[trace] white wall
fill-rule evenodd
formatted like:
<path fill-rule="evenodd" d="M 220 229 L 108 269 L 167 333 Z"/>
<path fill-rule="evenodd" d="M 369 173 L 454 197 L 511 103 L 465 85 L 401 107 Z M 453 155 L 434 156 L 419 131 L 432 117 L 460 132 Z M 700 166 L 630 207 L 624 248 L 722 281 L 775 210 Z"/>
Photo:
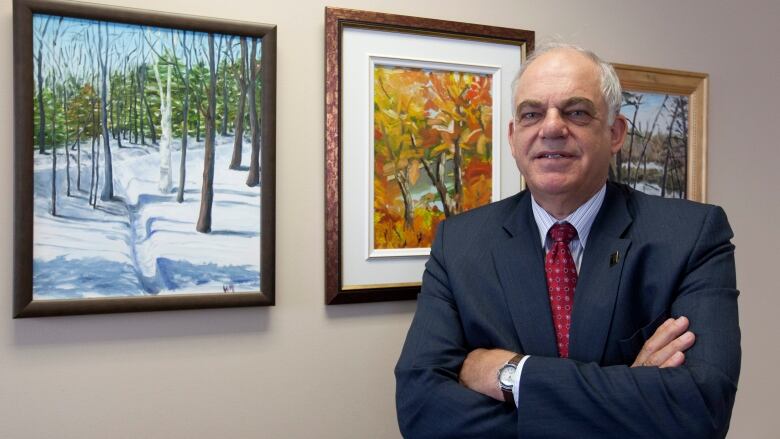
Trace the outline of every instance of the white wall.
<path fill-rule="evenodd" d="M 278 24 L 277 267 L 277 306 L 272 308 L 190 311 L 12 320 L 12 51 L 11 0 L 3 0 L 0 10 L 0 155 L 0 340 L 0 438 L 394 438 L 399 436 L 395 420 L 392 369 L 416 304 L 412 302 L 324 307 L 323 302 L 324 263 L 323 124 L 323 3 L 315 0 L 284 2 L 265 0 L 105 0 L 110 4 Z M 724 206 L 735 229 L 743 338 L 743 368 L 730 438 L 777 438 L 780 422 L 774 411 L 780 388 L 774 367 L 780 362 L 775 312 L 780 302 L 775 274 L 780 235 L 771 227 L 780 215 L 780 204 L 774 179 L 780 156 L 773 129 L 777 126 L 780 89 L 777 84 L 780 4 L 774 1 L 601 1 L 553 0 L 538 2 L 516 0 L 470 1 L 377 0 L 371 3 L 337 0 L 330 5 L 536 30 L 539 39 L 556 35 L 591 48 L 612 61 L 710 73 L 709 201 Z"/>

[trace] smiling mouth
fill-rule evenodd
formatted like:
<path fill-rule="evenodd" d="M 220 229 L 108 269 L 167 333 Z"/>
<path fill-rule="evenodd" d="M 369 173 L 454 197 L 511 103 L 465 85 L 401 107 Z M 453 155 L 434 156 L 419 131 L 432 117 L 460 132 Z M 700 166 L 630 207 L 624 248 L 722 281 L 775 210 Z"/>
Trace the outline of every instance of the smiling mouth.
<path fill-rule="evenodd" d="M 538 159 L 554 159 L 569 158 L 573 157 L 571 155 L 558 153 L 545 153 L 537 156 Z"/>

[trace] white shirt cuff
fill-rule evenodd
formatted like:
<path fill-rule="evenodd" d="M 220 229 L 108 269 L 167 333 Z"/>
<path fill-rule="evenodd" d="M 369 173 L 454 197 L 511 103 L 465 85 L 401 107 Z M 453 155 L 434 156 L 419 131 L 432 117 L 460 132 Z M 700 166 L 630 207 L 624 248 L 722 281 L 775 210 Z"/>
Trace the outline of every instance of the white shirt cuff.
<path fill-rule="evenodd" d="M 519 407 L 519 388 L 522 371 L 524 365 L 528 358 L 530 358 L 530 355 L 524 355 L 518 364 L 514 378 L 516 379 L 513 385 L 512 391 L 514 399 L 515 405 Z"/>

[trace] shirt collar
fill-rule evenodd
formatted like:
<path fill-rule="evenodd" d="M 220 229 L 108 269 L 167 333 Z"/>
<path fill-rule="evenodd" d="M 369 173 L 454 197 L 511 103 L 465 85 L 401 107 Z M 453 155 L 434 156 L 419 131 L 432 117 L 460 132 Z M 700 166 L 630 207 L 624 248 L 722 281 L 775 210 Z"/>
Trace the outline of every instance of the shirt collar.
<path fill-rule="evenodd" d="M 549 229 L 555 224 L 559 222 L 569 222 L 577 231 L 577 238 L 580 242 L 580 244 L 584 249 L 590 231 L 596 216 L 604 200 L 606 191 L 606 183 L 597 193 L 564 219 L 560 221 L 546 211 L 536 202 L 535 198 L 531 194 L 531 203 L 533 215 L 540 233 L 541 245 L 544 247 Z"/>

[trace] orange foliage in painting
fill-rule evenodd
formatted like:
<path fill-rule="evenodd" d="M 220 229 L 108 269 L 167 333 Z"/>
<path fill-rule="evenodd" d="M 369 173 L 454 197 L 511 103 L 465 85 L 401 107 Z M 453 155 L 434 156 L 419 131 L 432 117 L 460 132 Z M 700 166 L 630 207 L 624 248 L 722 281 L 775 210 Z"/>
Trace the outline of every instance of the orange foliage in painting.
<path fill-rule="evenodd" d="M 491 75 L 387 66 L 375 66 L 374 75 L 374 247 L 378 249 L 430 247 L 438 223 L 450 216 L 489 203 L 492 192 L 492 118 Z"/>

